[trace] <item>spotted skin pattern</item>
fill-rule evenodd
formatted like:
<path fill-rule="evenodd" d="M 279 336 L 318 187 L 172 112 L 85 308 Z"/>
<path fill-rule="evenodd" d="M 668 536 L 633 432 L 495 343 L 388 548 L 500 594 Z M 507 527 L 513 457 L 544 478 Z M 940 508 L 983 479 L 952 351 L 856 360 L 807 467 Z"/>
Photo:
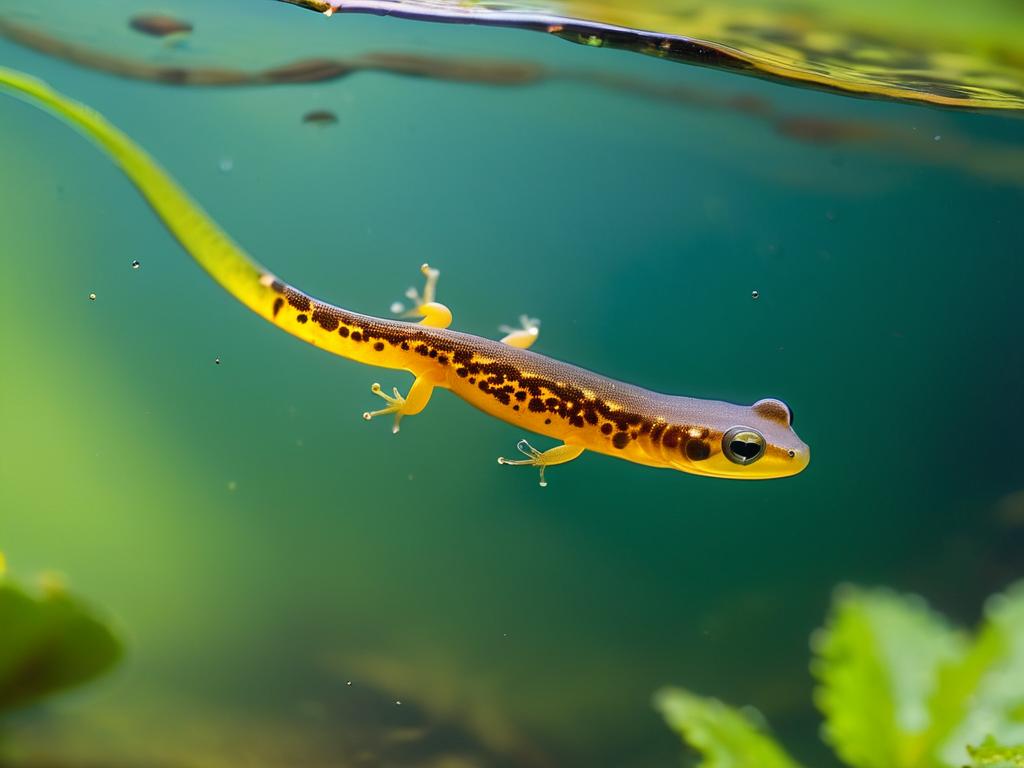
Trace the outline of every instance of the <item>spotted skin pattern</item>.
<path fill-rule="evenodd" d="M 235 298 L 277 327 L 319 348 L 368 365 L 408 371 L 417 378 L 407 398 L 383 396 L 392 404 L 379 414 L 413 415 L 424 408 L 434 388 L 446 389 L 485 412 L 521 428 L 562 441 L 563 445 L 542 454 L 528 446 L 539 458 L 518 462 L 540 467 L 572 460 L 586 449 L 650 466 L 666 467 L 702 475 L 746 479 L 782 477 L 799 473 L 809 462 L 809 449 L 793 432 L 791 413 L 781 401 L 766 399 L 749 406 L 654 393 L 506 343 L 427 324 L 432 318 L 445 325 L 450 321 L 450 312 L 430 313 L 425 305 L 423 322 L 414 323 L 359 314 L 318 300 L 287 284 L 254 261 L 221 230 L 147 154 L 95 112 L 65 98 L 33 79 L 0 67 L 0 86 L 61 116 L 104 148 L 148 201 L 162 221 L 200 265 Z M 763 435 L 763 455 L 747 466 L 727 458 L 723 436 L 737 426 Z"/>

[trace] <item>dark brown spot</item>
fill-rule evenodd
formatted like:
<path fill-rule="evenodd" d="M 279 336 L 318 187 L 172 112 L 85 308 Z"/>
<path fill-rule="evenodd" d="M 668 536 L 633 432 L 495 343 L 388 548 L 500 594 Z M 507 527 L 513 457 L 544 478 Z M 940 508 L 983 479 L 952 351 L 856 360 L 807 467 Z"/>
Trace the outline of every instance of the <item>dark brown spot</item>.
<path fill-rule="evenodd" d="M 292 290 L 286 294 L 289 304 L 298 310 L 303 312 L 307 312 L 311 309 L 311 304 L 308 297 L 296 291 Z"/>
<path fill-rule="evenodd" d="M 544 423 L 546 424 L 544 425 L 549 425 L 551 424 L 551 420 L 550 418 L 546 418 Z"/>
<path fill-rule="evenodd" d="M 305 324 L 308 320 L 308 318 L 306 314 L 299 314 L 296 318 L 297 322 L 301 324 Z"/>
<path fill-rule="evenodd" d="M 629 436 L 624 432 L 618 432 L 612 439 L 613 446 L 618 449 L 624 449 L 629 442 Z"/>
<path fill-rule="evenodd" d="M 338 319 L 333 314 L 318 308 L 312 313 L 312 320 L 328 331 L 333 331 L 338 327 L 339 323 Z"/>
<path fill-rule="evenodd" d="M 374 345 L 374 349 L 379 352 L 379 351 L 383 351 L 385 344 L 382 342 L 377 341 Z"/>
<path fill-rule="evenodd" d="M 456 370 L 456 374 L 460 377 L 464 378 L 468 375 L 468 371 L 464 368 L 457 368 Z"/>
<path fill-rule="evenodd" d="M 697 439 L 691 439 L 686 442 L 685 447 L 685 455 L 692 461 L 701 461 L 707 459 L 710 455 L 711 451 L 710 446 L 707 442 Z"/>
<path fill-rule="evenodd" d="M 352 340 L 358 342 L 362 341 L 362 334 L 357 329 L 351 333 Z"/>
<path fill-rule="evenodd" d="M 611 423 L 604 423 L 601 427 L 601 431 L 603 434 L 608 435 L 613 431 L 613 427 Z"/>
<path fill-rule="evenodd" d="M 517 404 L 513 405 L 513 411 L 518 411 L 520 410 L 520 406 Z"/>
<path fill-rule="evenodd" d="M 338 331 L 340 335 L 344 338 L 349 336 L 350 332 L 349 328 L 345 326 L 342 326 Z"/>
<path fill-rule="evenodd" d="M 681 438 L 681 429 L 677 426 L 673 426 L 668 428 L 664 434 L 662 441 L 667 448 L 674 449 L 679 445 Z"/>
<path fill-rule="evenodd" d="M 284 299 L 280 297 L 277 297 L 274 302 L 273 307 L 273 317 L 277 318 L 276 317 L 280 310 L 284 304 Z"/>
<path fill-rule="evenodd" d="M 544 412 L 546 409 L 543 401 L 536 397 L 535 397 L 530 400 L 528 405 L 528 409 L 533 412 Z"/>

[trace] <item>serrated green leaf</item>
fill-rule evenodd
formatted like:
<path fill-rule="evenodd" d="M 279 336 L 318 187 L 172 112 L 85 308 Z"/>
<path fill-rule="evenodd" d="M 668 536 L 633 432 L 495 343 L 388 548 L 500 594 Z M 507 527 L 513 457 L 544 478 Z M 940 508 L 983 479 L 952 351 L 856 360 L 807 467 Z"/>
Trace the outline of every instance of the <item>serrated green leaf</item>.
<path fill-rule="evenodd" d="M 0 574 L 0 713 L 29 704 L 44 696 L 87 681 L 105 672 L 121 658 L 123 651 L 122 643 L 103 619 L 84 603 L 54 583 L 34 595 Z"/>
<path fill-rule="evenodd" d="M 943 764 L 961 766 L 968 757 L 968 745 L 978 743 L 990 736 L 1002 744 L 1024 743 L 1024 724 L 1019 716 L 1024 707 L 1024 581 L 1010 588 L 1006 593 L 992 597 L 986 605 L 985 619 L 969 651 L 957 662 L 945 665 L 939 672 L 939 681 L 930 705 L 932 725 L 928 738 L 933 750 L 939 754 Z"/>
<path fill-rule="evenodd" d="M 927 750 L 924 735 L 929 725 L 928 708 L 939 667 L 962 656 L 966 640 L 919 599 L 881 590 L 869 591 L 847 588 L 837 592 L 829 622 L 813 639 L 815 657 L 811 668 L 819 682 L 814 699 L 826 718 L 825 736 L 842 760 L 855 768 L 929 768 L 936 765 Z"/>
<path fill-rule="evenodd" d="M 973 768 L 1024 768 L 1024 745 L 1008 747 L 1001 746 L 990 736 L 981 746 L 975 747 L 968 746 L 967 750 L 972 760 Z"/>
<path fill-rule="evenodd" d="M 800 768 L 772 737 L 761 730 L 754 721 L 743 713 L 715 699 L 700 697 L 682 689 L 666 688 L 655 694 L 654 705 L 663 716 L 670 727 L 682 737 L 683 741 L 699 752 L 703 758 L 699 768 Z"/>

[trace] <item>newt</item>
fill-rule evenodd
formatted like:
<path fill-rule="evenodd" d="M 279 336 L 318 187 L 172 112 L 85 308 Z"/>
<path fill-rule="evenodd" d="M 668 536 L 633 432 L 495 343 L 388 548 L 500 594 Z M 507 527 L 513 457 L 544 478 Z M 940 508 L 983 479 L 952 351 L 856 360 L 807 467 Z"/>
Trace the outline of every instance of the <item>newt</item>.
<path fill-rule="evenodd" d="M 136 187 L 171 234 L 204 270 L 237 300 L 270 323 L 313 346 L 360 363 L 409 372 L 415 378 L 407 393 L 386 394 L 376 382 L 370 390 L 384 400 L 384 407 L 362 414 L 367 420 L 391 415 L 396 434 L 402 418 L 422 413 L 436 389 L 446 389 L 486 413 L 528 431 L 554 439 L 560 443 L 542 452 L 523 439 L 517 446 L 523 458 L 498 458 L 499 464 L 538 467 L 541 487 L 546 485 L 544 468 L 572 461 L 588 450 L 648 466 L 674 469 L 693 474 L 734 479 L 765 479 L 796 475 L 809 464 L 809 448 L 794 432 L 792 411 L 781 399 L 765 398 L 748 405 L 655 393 L 528 350 L 538 336 L 538 324 L 528 318 L 499 341 L 449 329 L 453 313 L 436 299 L 437 270 L 423 264 L 424 292 L 409 291 L 414 306 L 397 320 L 361 314 L 317 299 L 280 279 L 239 247 L 144 150 L 94 110 L 60 95 L 41 81 L 0 67 L 0 85 L 30 103 L 51 111 L 98 144 Z"/>

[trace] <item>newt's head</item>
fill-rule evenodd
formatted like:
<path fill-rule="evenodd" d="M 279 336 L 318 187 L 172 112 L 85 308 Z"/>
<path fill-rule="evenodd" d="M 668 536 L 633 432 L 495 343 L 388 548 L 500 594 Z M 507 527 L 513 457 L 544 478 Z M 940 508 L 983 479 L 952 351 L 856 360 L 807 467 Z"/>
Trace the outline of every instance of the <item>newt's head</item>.
<path fill-rule="evenodd" d="M 799 473 L 809 464 L 810 448 L 794 433 L 792 411 L 784 402 L 774 399 L 762 399 L 750 406 L 742 406 L 724 403 L 717 404 L 708 415 L 713 423 L 703 425 L 701 450 L 684 450 L 682 459 L 671 462 L 675 468 L 692 473 L 734 479 L 764 479 L 785 477 Z"/>

